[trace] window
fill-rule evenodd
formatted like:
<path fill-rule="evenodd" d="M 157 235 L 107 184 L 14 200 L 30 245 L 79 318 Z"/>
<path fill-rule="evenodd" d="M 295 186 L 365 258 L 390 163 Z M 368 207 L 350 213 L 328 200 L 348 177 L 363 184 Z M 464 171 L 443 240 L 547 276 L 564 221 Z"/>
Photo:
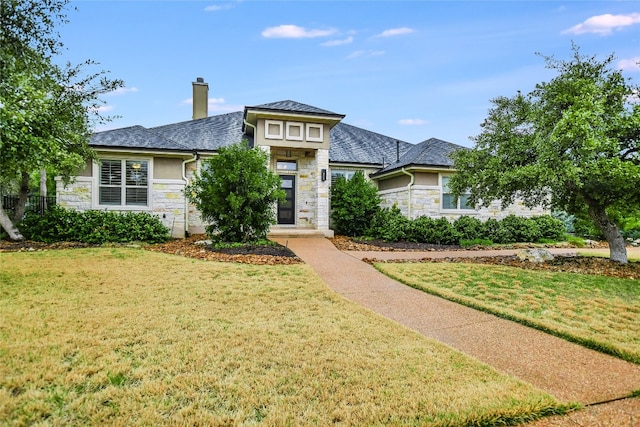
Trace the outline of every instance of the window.
<path fill-rule="evenodd" d="M 333 184 L 338 177 L 343 177 L 347 180 L 349 180 L 353 177 L 356 172 L 359 172 L 356 170 L 343 170 L 337 169 L 333 170 L 332 168 L 331 173 L 331 184 Z"/>
<path fill-rule="evenodd" d="M 453 210 L 474 210 L 474 206 L 470 205 L 468 201 L 469 197 L 469 194 L 463 194 L 456 200 L 454 196 L 449 189 L 449 184 L 450 176 L 442 176 L 442 209 Z"/>
<path fill-rule="evenodd" d="M 283 139 L 283 121 L 265 120 L 265 138 L 270 139 Z"/>
<path fill-rule="evenodd" d="M 306 140 L 313 142 L 323 142 L 323 125 L 319 124 L 306 124 Z"/>
<path fill-rule="evenodd" d="M 295 161 L 277 161 L 277 162 L 276 166 L 277 170 L 290 171 L 296 171 L 297 169 L 297 162 Z"/>
<path fill-rule="evenodd" d="M 286 122 L 286 139 L 290 140 L 294 140 L 303 141 L 303 131 L 304 127 L 303 123 L 293 122 Z"/>
<path fill-rule="evenodd" d="M 99 205 L 122 206 L 148 206 L 148 161 L 144 160 L 124 160 L 100 159 L 99 188 Z"/>

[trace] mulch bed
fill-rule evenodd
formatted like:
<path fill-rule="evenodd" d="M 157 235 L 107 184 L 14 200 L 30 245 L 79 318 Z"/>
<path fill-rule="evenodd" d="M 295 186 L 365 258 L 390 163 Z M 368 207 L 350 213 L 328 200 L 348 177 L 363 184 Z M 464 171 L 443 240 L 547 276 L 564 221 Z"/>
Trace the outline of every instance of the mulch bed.
<path fill-rule="evenodd" d="M 207 235 L 193 235 L 185 239 L 176 239 L 160 244 L 145 245 L 144 248 L 148 250 L 183 256 L 211 261 L 224 262 L 231 262 L 262 265 L 287 265 L 304 263 L 291 250 L 279 244 L 275 245 L 243 246 L 244 247 L 215 249 L 208 244 L 196 244 L 196 242 L 201 242 L 207 239 Z"/>
<path fill-rule="evenodd" d="M 175 239 L 159 244 L 145 244 L 141 246 L 147 250 L 211 261 L 266 265 L 286 265 L 304 263 L 291 250 L 281 245 L 269 246 L 247 246 L 235 248 L 215 249 L 206 244 L 195 244 L 207 239 L 206 235 L 193 235 L 185 239 Z M 533 270 L 559 271 L 634 279 L 640 279 L 640 263 L 634 261 L 624 265 L 603 258 L 575 256 L 556 256 L 554 260 L 542 263 L 523 261 L 514 256 L 485 256 L 470 258 L 459 258 L 431 259 L 387 261 L 381 262 L 442 262 L 475 263 L 510 266 Z M 359 241 L 343 236 L 337 236 L 330 240 L 339 250 L 350 251 L 454 251 L 464 249 L 458 246 L 418 244 L 409 242 L 390 243 L 379 241 Z M 0 252 L 33 251 L 96 247 L 101 245 L 72 242 L 45 243 L 29 241 L 15 242 L 0 239 Z M 519 244 L 500 247 L 503 249 L 520 249 L 546 246 Z M 364 259 L 370 263 L 380 261 L 373 259 Z M 131 246 L 129 244 L 111 246 Z"/>
<path fill-rule="evenodd" d="M 566 272 L 632 279 L 640 280 L 640 262 L 632 262 L 623 265 L 605 258 L 578 256 L 556 256 L 553 260 L 541 263 L 536 263 L 520 259 L 516 256 L 487 256 L 468 258 L 455 257 L 435 259 L 427 257 L 421 259 L 405 260 L 380 260 L 373 258 L 366 258 L 362 260 L 371 264 L 375 262 L 445 262 L 502 265 L 531 270 Z M 331 240 L 338 249 L 346 251 L 402 251 L 406 252 L 417 251 L 447 251 L 470 250 L 475 248 L 462 248 L 458 246 L 436 245 L 407 242 L 399 242 L 389 243 L 381 241 L 360 241 L 342 236 L 336 236 Z M 514 244 L 499 246 L 492 249 L 518 249 L 562 247 L 571 247 L 565 243 L 553 245 Z M 593 247 L 607 247 L 606 243 L 599 242 Z M 491 250 L 487 248 L 476 248 L 474 249 Z"/>

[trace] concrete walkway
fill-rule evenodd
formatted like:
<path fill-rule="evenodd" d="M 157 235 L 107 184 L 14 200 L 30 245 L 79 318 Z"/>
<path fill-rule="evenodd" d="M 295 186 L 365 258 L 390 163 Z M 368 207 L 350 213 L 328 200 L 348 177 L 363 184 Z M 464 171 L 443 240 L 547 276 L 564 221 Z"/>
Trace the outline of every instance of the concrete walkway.
<path fill-rule="evenodd" d="M 562 400 L 591 404 L 626 397 L 634 390 L 640 389 L 640 366 L 597 352 L 507 320 L 450 302 L 406 286 L 383 275 L 360 259 L 338 250 L 329 240 L 322 238 L 283 238 L 274 239 L 281 244 L 286 245 L 315 270 L 331 289 L 353 301 L 424 335 L 442 342 L 500 370 L 524 380 Z M 430 253 L 422 253 L 423 258 Z"/>

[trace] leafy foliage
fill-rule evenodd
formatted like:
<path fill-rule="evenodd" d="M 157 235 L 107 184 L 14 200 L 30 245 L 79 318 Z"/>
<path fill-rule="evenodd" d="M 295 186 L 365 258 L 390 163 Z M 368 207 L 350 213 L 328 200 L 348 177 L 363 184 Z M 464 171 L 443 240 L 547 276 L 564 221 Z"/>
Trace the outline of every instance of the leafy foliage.
<path fill-rule="evenodd" d="M 577 216 L 586 213 L 605 236 L 611 249 L 611 259 L 622 262 L 627 262 L 626 251 L 618 223 L 610 211 L 640 205 L 640 192 L 637 187 L 640 177 L 640 104 L 630 103 L 639 88 L 625 80 L 620 71 L 611 68 L 614 58 L 610 56 L 599 62 L 596 57 L 582 56 L 574 45 L 572 61 L 564 61 L 545 56 L 547 67 L 557 71 L 558 75 L 550 81 L 538 84 L 535 90 L 528 94 L 519 93 L 510 98 L 500 97 L 493 100 L 493 106 L 483 124 L 481 134 L 475 137 L 475 147 L 470 150 L 460 150 L 453 155 L 455 168 L 460 172 L 452 177 L 449 186 L 455 194 L 469 193 L 471 203 L 484 207 L 494 200 L 501 200 L 504 207 L 520 197 L 528 206 L 545 205 Z"/>
<path fill-rule="evenodd" d="M 53 206 L 43 215 L 29 211 L 19 226 L 25 230 L 25 238 L 48 243 L 64 241 L 72 241 L 95 244 L 114 242 L 122 243 L 136 241 L 141 241 L 153 243 L 167 241 L 169 230 L 164 226 L 158 217 L 146 212 L 129 212 L 121 213 L 113 211 L 101 211 L 97 210 L 81 211 L 67 209 L 57 206 Z"/>
<path fill-rule="evenodd" d="M 482 222 L 477 218 L 471 216 L 463 215 L 456 219 L 453 224 L 455 229 L 460 235 L 462 239 L 474 239 L 482 234 Z"/>
<path fill-rule="evenodd" d="M 378 210 L 373 216 L 370 227 L 365 232 L 366 236 L 383 240 L 383 241 L 390 242 L 412 239 L 407 234 L 410 220 L 402 214 L 398 206 L 394 204 L 391 208 L 383 208 Z"/>
<path fill-rule="evenodd" d="M 362 171 L 357 171 L 349 181 L 343 177 L 338 177 L 331 187 L 331 215 L 334 230 L 339 234 L 350 236 L 364 236 L 366 232 L 370 227 L 375 216 L 380 209 L 380 197 L 374 184 L 366 180 Z"/>
<path fill-rule="evenodd" d="M 67 22 L 65 10 L 69 0 L 6 0 L 0 3 L 0 85 L 0 180 L 5 187 L 20 181 L 20 202 L 11 220 L 0 206 L 0 222 L 12 238 L 19 239 L 20 235 L 11 222 L 21 218 L 29 189 L 29 175 L 42 169 L 50 169 L 68 181 L 94 154 L 87 144 L 93 124 L 107 122 L 111 118 L 101 115 L 99 108 L 103 103 L 98 96 L 123 86 L 123 81 L 106 79 L 106 71 L 86 73 L 86 68 L 97 64 L 89 60 L 77 65 L 58 66 L 52 58 L 60 54 L 63 46 L 55 29 L 56 25 Z"/>
<path fill-rule="evenodd" d="M 185 191 L 188 198 L 200 210 L 203 220 L 208 223 L 205 230 L 212 240 L 228 242 L 249 242 L 265 239 L 270 226 L 276 222 L 274 206 L 277 201 L 284 199 L 284 193 L 280 188 L 280 177 L 267 168 L 268 156 L 263 150 L 249 148 L 246 140 L 228 147 L 219 148 L 218 155 L 206 160 L 200 173 L 188 186 Z"/>

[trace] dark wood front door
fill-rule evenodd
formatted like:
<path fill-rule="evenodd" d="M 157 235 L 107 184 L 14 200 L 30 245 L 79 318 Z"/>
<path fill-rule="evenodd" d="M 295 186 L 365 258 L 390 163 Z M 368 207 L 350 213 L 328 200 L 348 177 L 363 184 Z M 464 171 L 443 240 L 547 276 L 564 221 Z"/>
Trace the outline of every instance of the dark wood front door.
<path fill-rule="evenodd" d="M 281 175 L 281 187 L 285 192 L 285 200 L 278 203 L 278 224 L 295 224 L 295 176 L 289 175 Z"/>

